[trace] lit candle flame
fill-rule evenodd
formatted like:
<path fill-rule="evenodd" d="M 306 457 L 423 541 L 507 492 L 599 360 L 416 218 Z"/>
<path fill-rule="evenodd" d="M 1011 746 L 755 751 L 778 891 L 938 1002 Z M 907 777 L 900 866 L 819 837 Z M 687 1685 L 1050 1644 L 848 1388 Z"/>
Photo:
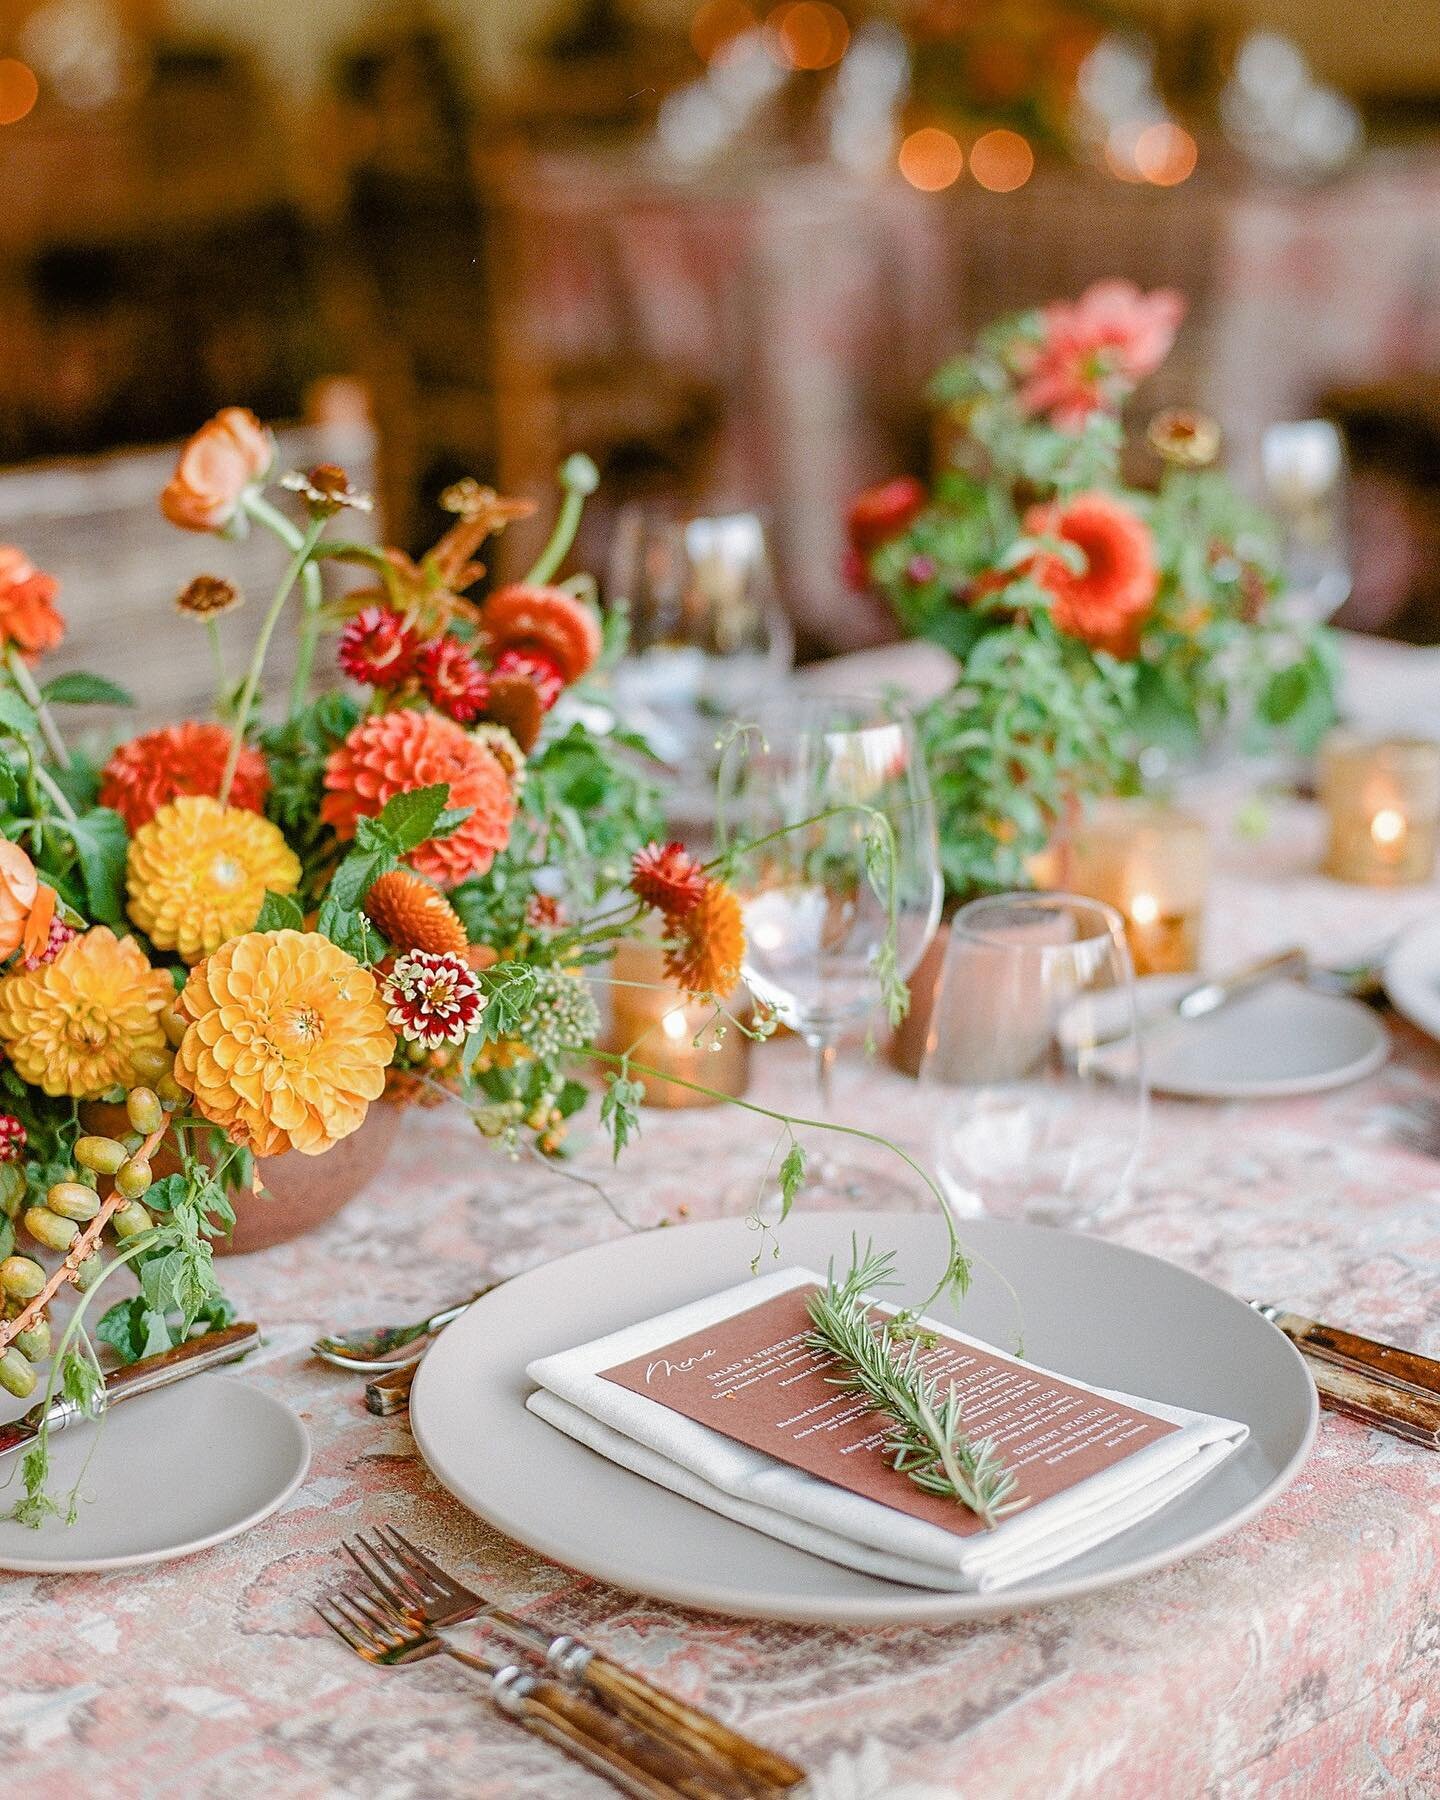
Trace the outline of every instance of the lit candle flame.
<path fill-rule="evenodd" d="M 689 1028 L 683 1008 L 676 1008 L 665 1014 L 660 1022 L 665 1036 L 673 1042 L 678 1042 L 686 1037 Z"/>
<path fill-rule="evenodd" d="M 1387 847 L 1397 844 L 1404 835 L 1406 824 L 1403 814 L 1396 809 L 1386 807 L 1376 812 L 1371 821 L 1370 830 L 1372 838 L 1378 846 Z"/>
<path fill-rule="evenodd" d="M 1154 923 L 1159 914 L 1159 903 L 1154 895 L 1142 892 L 1133 896 L 1130 903 L 1130 917 L 1136 925 L 1147 926 Z"/>

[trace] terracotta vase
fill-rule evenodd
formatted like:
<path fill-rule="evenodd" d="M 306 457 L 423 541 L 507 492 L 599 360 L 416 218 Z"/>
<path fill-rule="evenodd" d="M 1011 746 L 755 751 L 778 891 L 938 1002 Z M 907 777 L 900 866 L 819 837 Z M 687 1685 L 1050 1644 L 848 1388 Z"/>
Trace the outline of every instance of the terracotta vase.
<path fill-rule="evenodd" d="M 404 1109 L 398 1104 L 383 1100 L 372 1104 L 361 1127 L 319 1157 L 292 1152 L 259 1160 L 258 1169 L 265 1192 L 257 1195 L 249 1187 L 232 1188 L 230 1196 L 237 1218 L 231 1235 L 213 1241 L 216 1255 L 251 1253 L 287 1242 L 329 1221 L 383 1169 L 402 1124 Z M 85 1128 L 104 1135 L 120 1136 L 129 1129 L 123 1106 L 92 1102 L 81 1109 Z M 156 1179 L 178 1171 L 179 1162 L 168 1143 L 153 1157 L 152 1166 Z"/>

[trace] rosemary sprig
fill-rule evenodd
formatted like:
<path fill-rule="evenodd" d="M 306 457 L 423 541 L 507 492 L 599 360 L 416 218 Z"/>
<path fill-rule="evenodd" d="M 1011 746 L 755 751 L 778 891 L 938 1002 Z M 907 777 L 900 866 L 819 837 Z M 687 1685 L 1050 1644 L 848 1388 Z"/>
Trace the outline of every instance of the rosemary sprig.
<path fill-rule="evenodd" d="M 814 1294 L 807 1305 L 812 1328 L 805 1339 L 809 1348 L 835 1359 L 840 1368 L 825 1379 L 865 1400 L 890 1421 L 883 1449 L 892 1466 L 926 1492 L 950 1498 L 975 1513 L 988 1529 L 1028 1502 L 1011 1498 L 1018 1484 L 991 1439 L 971 1440 L 964 1430 L 959 1397 L 953 1383 L 944 1387 L 920 1365 L 924 1336 L 917 1337 L 907 1314 L 873 1319 L 865 1295 L 868 1290 L 894 1285 L 894 1256 L 867 1245 L 863 1256 L 853 1241 L 850 1272 L 838 1281 L 832 1263 L 825 1287 Z"/>

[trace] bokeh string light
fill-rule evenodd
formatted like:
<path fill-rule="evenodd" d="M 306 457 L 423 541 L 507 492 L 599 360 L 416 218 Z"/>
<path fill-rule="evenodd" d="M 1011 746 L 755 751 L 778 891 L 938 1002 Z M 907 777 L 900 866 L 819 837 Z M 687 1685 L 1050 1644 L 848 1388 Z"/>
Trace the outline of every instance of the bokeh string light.
<path fill-rule="evenodd" d="M 959 178 L 964 166 L 964 155 L 958 140 L 949 132 L 939 126 L 925 126 L 910 132 L 901 145 L 898 160 L 901 174 L 912 187 L 924 192 L 936 192 L 949 187 Z"/>
<path fill-rule="evenodd" d="M 976 182 L 983 188 L 996 193 L 1009 193 L 1021 187 L 1029 180 L 1035 165 L 1034 153 L 1025 137 L 1019 133 L 1005 128 L 998 128 L 986 132 L 976 140 L 970 152 L 970 171 Z"/>
<path fill-rule="evenodd" d="M 14 58 L 2 58 L 0 62 L 0 126 L 17 123 L 29 114 L 38 100 L 39 84 L 36 75 L 26 63 Z"/>
<path fill-rule="evenodd" d="M 799 71 L 818 71 L 832 67 L 841 61 L 849 47 L 850 31 L 844 14 L 828 0 L 783 0 L 768 14 L 765 25 L 765 42 L 772 55 L 785 67 Z"/>

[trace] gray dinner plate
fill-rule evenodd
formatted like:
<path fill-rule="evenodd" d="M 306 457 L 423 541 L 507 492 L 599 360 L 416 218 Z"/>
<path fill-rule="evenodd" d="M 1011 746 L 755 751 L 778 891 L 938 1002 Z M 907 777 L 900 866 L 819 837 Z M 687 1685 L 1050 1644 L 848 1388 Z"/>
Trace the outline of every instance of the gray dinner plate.
<path fill-rule="evenodd" d="M 981 1595 L 923 1590 L 859 1573 L 776 1541 L 621 1469 L 527 1411 L 528 1363 L 743 1281 L 761 1242 L 740 1218 L 646 1232 L 582 1250 L 512 1279 L 476 1303 L 444 1333 L 422 1363 L 410 1401 L 414 1436 L 430 1469 L 465 1506 L 524 1545 L 584 1573 L 647 1596 L 726 1614 L 807 1623 L 881 1624 L 987 1618 L 1108 1588 L 1175 1562 L 1241 1527 L 1281 1494 L 1304 1464 L 1317 1426 L 1317 1395 L 1302 1359 L 1281 1333 L 1237 1298 L 1168 1262 L 1097 1239 L 1012 1221 L 965 1221 L 966 1247 L 985 1259 L 961 1308 L 930 1310 L 1004 1349 L 1015 1348 L 1016 1308 L 997 1271 L 1017 1290 L 1026 1354 L 1041 1365 L 1094 1384 L 1246 1422 L 1251 1432 L 1245 1446 L 1193 1490 L 1106 1544 L 1030 1582 Z M 852 1236 L 895 1251 L 906 1301 L 923 1299 L 947 1260 L 944 1225 L 934 1214 L 797 1212 L 781 1229 L 782 1263 L 823 1270 L 829 1260 L 848 1261 Z"/>

